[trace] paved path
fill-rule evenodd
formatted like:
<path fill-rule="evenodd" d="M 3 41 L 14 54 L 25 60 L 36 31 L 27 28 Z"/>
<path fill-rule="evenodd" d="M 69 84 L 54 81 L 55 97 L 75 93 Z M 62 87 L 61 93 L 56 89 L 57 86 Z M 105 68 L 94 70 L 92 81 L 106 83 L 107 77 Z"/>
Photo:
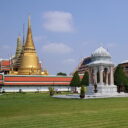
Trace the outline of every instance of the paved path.
<path fill-rule="evenodd" d="M 106 98 L 119 97 L 128 97 L 128 94 L 127 93 L 125 94 L 111 95 L 112 96 L 104 95 L 85 95 L 85 98 L 83 99 L 89 99 L 102 98 Z M 73 99 L 80 99 L 79 94 L 70 94 L 66 95 L 55 95 L 52 97 L 56 98 L 60 98 Z"/>

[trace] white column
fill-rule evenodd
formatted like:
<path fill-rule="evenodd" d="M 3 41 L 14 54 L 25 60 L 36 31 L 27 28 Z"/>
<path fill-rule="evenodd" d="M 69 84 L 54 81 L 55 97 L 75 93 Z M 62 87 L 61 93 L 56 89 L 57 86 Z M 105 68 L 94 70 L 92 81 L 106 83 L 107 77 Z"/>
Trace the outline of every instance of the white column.
<path fill-rule="evenodd" d="M 106 75 L 106 85 L 108 85 L 108 76 L 109 74 L 107 70 Z"/>
<path fill-rule="evenodd" d="M 94 84 L 97 84 L 97 68 L 95 66 L 94 71 Z"/>
<path fill-rule="evenodd" d="M 113 71 L 113 67 L 110 67 L 110 85 L 114 85 L 114 78 Z"/>
<path fill-rule="evenodd" d="M 89 69 L 89 85 L 92 85 L 92 81 L 90 80 L 92 79 L 91 76 L 92 78 L 91 71 L 91 66 Z"/>
<path fill-rule="evenodd" d="M 100 84 L 103 85 L 103 66 L 100 66 L 99 68 L 100 80 Z"/>

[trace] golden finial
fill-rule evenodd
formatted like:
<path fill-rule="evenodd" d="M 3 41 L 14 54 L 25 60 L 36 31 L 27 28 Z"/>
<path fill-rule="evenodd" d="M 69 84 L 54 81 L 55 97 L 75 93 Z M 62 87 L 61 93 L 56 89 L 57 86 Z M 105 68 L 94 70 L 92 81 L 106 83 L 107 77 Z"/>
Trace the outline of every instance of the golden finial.
<path fill-rule="evenodd" d="M 28 28 L 31 28 L 31 23 L 30 16 L 28 16 Z"/>
<path fill-rule="evenodd" d="M 100 46 L 101 47 L 103 47 L 103 43 L 101 41 Z"/>

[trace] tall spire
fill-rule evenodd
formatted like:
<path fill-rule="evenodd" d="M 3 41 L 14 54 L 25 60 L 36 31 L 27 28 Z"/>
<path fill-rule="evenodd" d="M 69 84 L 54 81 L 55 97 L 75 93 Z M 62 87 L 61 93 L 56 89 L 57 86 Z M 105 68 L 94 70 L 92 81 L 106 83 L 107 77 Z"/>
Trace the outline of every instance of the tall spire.
<path fill-rule="evenodd" d="M 24 46 L 25 38 L 24 32 L 25 28 L 25 25 L 23 23 L 23 44 Z"/>
<path fill-rule="evenodd" d="M 26 49 L 30 48 L 28 49 L 34 50 L 35 48 L 32 36 L 31 24 L 30 17 L 29 15 L 28 20 L 28 29 L 26 41 L 25 46 L 24 48 Z"/>
<path fill-rule="evenodd" d="M 13 59 L 12 68 L 13 66 L 13 71 L 17 71 L 18 67 L 19 69 L 21 56 L 22 48 L 22 44 L 21 37 L 19 35 L 17 39 L 17 44 L 15 56 Z"/>
<path fill-rule="evenodd" d="M 20 55 L 22 50 L 22 46 L 21 37 L 19 36 L 18 35 L 17 42 L 16 55 L 14 56 L 19 57 Z"/>
<path fill-rule="evenodd" d="M 28 17 L 28 29 L 26 41 L 22 51 L 21 57 L 20 66 L 18 70 L 18 74 L 21 75 L 41 75 L 42 71 L 39 61 L 35 48 L 34 43 L 32 38 L 32 34 L 31 27 L 30 17 Z"/>

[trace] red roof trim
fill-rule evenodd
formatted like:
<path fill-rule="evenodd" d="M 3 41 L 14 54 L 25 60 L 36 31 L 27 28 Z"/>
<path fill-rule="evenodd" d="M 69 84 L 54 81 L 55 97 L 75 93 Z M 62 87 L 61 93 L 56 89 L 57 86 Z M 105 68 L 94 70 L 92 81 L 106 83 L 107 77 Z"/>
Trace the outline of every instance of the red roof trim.
<path fill-rule="evenodd" d="M 8 82 L 10 81 L 11 82 L 70 82 L 72 78 L 67 78 L 63 77 L 65 78 L 61 77 L 5 77 L 4 80 Z"/>
<path fill-rule="evenodd" d="M 22 85 L 26 86 L 27 85 L 31 85 L 29 86 L 34 85 L 41 85 L 39 86 L 43 85 L 41 86 L 46 85 L 53 85 L 51 86 L 60 85 L 69 85 L 71 83 L 62 83 L 64 82 L 60 83 L 53 83 L 55 84 L 49 83 L 44 83 L 46 82 L 42 83 L 12 83 L 8 82 L 10 83 L 5 82 L 4 85 L 11 85 L 9 86 L 14 85 L 18 85 L 16 86 Z"/>

